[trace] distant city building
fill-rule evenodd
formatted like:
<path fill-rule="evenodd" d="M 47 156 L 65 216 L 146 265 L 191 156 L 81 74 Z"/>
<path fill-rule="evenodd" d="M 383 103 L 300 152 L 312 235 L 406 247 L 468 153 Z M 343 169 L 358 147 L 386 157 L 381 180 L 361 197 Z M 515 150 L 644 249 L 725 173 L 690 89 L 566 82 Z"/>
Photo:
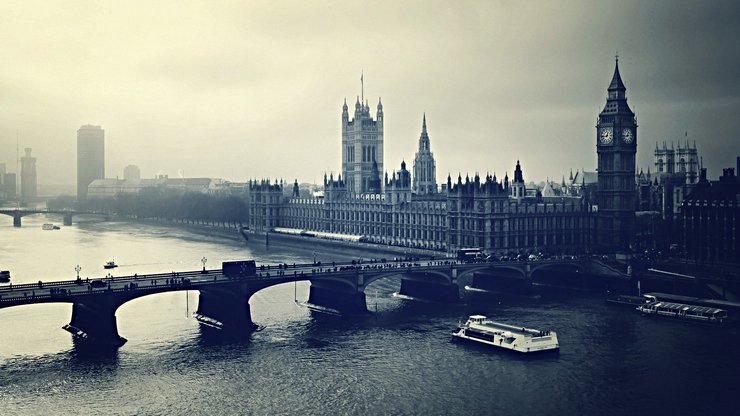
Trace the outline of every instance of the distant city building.
<path fill-rule="evenodd" d="M 708 182 L 705 169 L 701 167 L 699 180 L 696 185 L 682 202 L 683 242 L 688 258 L 700 262 L 737 262 L 740 257 L 740 182 L 734 168 L 723 169 L 723 175 L 715 182 Z M 738 157 L 736 167 L 740 173 L 740 157 Z"/>
<path fill-rule="evenodd" d="M 635 161 L 637 149 L 637 124 L 635 115 L 628 105 L 625 86 L 620 76 L 617 59 L 612 80 L 608 88 L 607 101 L 605 106 L 598 118 L 596 136 L 598 163 L 598 186 L 596 197 L 598 206 L 597 245 L 608 250 L 627 250 L 634 237 L 634 227 L 636 206 Z"/>
<path fill-rule="evenodd" d="M 138 193 L 143 189 L 157 187 L 163 189 L 185 193 L 224 194 L 238 194 L 243 195 L 245 188 L 245 184 L 232 183 L 221 179 L 207 178 L 170 178 L 166 175 L 162 175 L 154 179 L 95 179 L 89 186 L 87 192 L 87 198 L 112 198 L 119 194 L 133 194 Z"/>
<path fill-rule="evenodd" d="M 20 158 L 21 166 L 21 199 L 24 201 L 28 201 L 37 197 L 37 181 L 36 162 L 36 158 L 31 156 L 32 148 L 24 148 L 25 156 Z"/>
<path fill-rule="evenodd" d="M 17 177 L 15 173 L 4 173 L 3 176 L 3 192 L 5 196 L 5 199 L 9 199 L 9 200 L 17 198 Z"/>
<path fill-rule="evenodd" d="M 124 168 L 123 175 L 124 179 L 127 180 L 136 180 L 141 179 L 141 175 L 139 167 L 135 165 L 128 165 Z"/>
<path fill-rule="evenodd" d="M 342 175 L 350 193 L 365 193 L 369 192 L 380 183 L 380 172 L 383 172 L 383 107 L 380 99 L 377 106 L 377 120 L 373 119 L 370 113 L 370 106 L 366 103 L 360 103 L 359 96 L 355 106 L 354 117 L 350 121 L 346 99 L 343 106 L 342 117 Z M 378 188 L 372 191 L 379 192 Z"/>
<path fill-rule="evenodd" d="M 424 113 L 422 125 L 422 131 L 419 140 L 419 147 L 414 159 L 413 174 L 413 191 L 420 195 L 429 194 L 433 194 L 437 192 L 436 175 L 436 166 L 433 154 L 430 149 L 430 142 L 427 131 L 426 118 Z"/>
<path fill-rule="evenodd" d="M 0 201 L 11 199 L 9 196 L 5 186 L 6 165 L 6 163 L 0 163 Z"/>
<path fill-rule="evenodd" d="M 95 179 L 104 179 L 105 173 L 104 130 L 99 126 L 85 125 L 78 129 L 77 136 L 77 194 L 78 200 L 84 200 L 87 196 L 88 187 Z"/>

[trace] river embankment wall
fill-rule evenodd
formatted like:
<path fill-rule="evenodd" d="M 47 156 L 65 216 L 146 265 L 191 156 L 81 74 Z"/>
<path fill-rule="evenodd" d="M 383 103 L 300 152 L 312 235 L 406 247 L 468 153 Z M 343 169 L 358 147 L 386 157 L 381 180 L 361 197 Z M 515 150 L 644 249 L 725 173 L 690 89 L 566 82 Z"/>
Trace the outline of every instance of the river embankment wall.
<path fill-rule="evenodd" d="M 305 250 L 311 250 L 321 254 L 328 252 L 336 252 L 345 249 L 357 250 L 373 255 L 389 257 L 402 257 L 436 258 L 447 257 L 447 253 L 435 251 L 360 242 L 352 242 L 336 240 L 331 240 L 313 237 L 275 233 L 256 232 L 244 229 L 239 224 L 200 222 L 144 218 L 117 217 L 118 220 L 132 221 L 139 223 L 175 227 L 193 232 L 219 236 L 225 238 L 244 241 L 248 247 L 265 247 L 273 245 L 280 247 L 295 247 Z"/>

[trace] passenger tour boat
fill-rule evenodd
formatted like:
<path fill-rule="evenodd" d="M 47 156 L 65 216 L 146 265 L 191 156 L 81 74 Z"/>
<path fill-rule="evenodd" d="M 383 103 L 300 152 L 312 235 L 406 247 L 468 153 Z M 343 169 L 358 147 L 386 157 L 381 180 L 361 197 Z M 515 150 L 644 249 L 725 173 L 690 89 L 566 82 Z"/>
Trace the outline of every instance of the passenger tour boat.
<path fill-rule="evenodd" d="M 559 346 L 556 332 L 547 330 L 539 330 L 490 321 L 484 315 L 471 315 L 465 324 L 459 325 L 452 335 L 458 338 L 474 341 L 493 346 L 523 353 L 558 350 Z"/>

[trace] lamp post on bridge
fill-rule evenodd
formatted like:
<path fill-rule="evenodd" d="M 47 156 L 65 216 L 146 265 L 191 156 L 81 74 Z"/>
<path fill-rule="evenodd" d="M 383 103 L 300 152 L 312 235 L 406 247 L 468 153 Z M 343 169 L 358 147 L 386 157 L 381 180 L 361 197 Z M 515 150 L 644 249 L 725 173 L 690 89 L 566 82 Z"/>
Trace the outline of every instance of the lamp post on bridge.
<path fill-rule="evenodd" d="M 206 268 L 207 259 L 205 256 L 201 258 L 201 262 L 203 266 L 202 272 L 200 272 L 204 274 L 207 273 Z"/>
<path fill-rule="evenodd" d="M 77 275 L 77 279 L 79 282 L 80 278 L 79 274 L 82 268 L 78 265 L 77 264 L 74 270 L 76 271 Z"/>

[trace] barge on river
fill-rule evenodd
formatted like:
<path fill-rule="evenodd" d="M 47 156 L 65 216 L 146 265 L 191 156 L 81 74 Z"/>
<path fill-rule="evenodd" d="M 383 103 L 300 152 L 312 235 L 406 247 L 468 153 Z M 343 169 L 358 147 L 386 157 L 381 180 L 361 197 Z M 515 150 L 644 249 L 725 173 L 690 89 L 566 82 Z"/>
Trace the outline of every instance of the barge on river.
<path fill-rule="evenodd" d="M 672 318 L 689 321 L 712 324 L 721 325 L 728 323 L 728 314 L 726 310 L 712 307 L 694 305 L 671 302 L 657 300 L 637 307 L 637 310 L 644 315 L 652 315 Z"/>
<path fill-rule="evenodd" d="M 459 325 L 452 335 L 457 338 L 469 340 L 501 348 L 524 353 L 559 350 L 557 335 L 554 331 L 533 329 L 495 322 L 488 320 L 482 315 L 471 315 L 465 324 Z"/>

